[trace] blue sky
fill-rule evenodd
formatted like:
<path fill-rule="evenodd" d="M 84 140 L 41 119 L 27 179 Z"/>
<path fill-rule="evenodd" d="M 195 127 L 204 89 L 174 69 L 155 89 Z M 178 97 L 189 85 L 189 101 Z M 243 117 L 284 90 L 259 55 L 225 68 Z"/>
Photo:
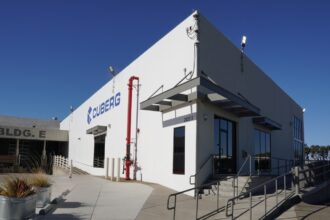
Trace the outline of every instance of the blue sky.
<path fill-rule="evenodd" d="M 220 0 L 208 1 L 178 0 L 156 1 L 113 1 L 55 0 L 51 1 L 39 0 L 1 0 L 0 5 L 0 66 L 1 82 L 0 91 L 1 97 L 0 114 L 26 117 L 49 118 L 56 116 L 62 119 L 69 113 L 69 106 L 77 107 L 110 79 L 107 68 L 110 64 L 120 71 L 191 13 L 193 9 L 198 9 L 238 47 L 242 34 L 246 34 L 248 38 L 247 54 L 281 87 L 303 107 L 307 109 L 305 115 L 305 137 L 307 144 L 330 145 L 330 65 L 330 1 L 323 0 L 307 1 L 302 0 L 250 1 Z"/>

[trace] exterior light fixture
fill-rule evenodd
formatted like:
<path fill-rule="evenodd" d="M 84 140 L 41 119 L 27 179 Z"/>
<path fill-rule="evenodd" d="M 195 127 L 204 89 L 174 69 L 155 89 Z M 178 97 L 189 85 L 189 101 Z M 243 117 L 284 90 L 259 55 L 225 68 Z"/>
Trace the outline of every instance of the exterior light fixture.
<path fill-rule="evenodd" d="M 204 121 L 208 120 L 208 115 L 207 114 L 203 114 L 203 117 Z"/>
<path fill-rule="evenodd" d="M 241 51 L 243 52 L 247 42 L 247 38 L 244 34 L 242 37 L 241 46 Z"/>

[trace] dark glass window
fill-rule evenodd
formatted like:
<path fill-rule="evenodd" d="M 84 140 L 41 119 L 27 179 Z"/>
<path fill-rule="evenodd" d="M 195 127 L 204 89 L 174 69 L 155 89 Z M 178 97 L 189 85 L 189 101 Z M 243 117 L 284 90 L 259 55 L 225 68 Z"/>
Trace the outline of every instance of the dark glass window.
<path fill-rule="evenodd" d="M 294 153 L 294 157 L 296 164 L 300 164 L 303 160 L 303 153 L 304 155 L 303 148 L 303 125 L 302 120 L 296 117 L 294 117 L 293 122 L 293 133 L 294 137 L 293 144 Z"/>
<path fill-rule="evenodd" d="M 235 158 L 236 150 L 236 131 L 235 122 L 216 116 L 214 118 L 214 153 L 216 156 L 213 161 L 214 167 L 214 171 L 216 174 L 233 173 L 236 171 L 236 162 Z"/>
<path fill-rule="evenodd" d="M 233 142 L 234 136 L 233 132 L 234 130 L 234 126 L 233 122 L 229 121 L 228 120 L 216 117 L 214 121 L 214 141 L 215 145 L 214 148 L 216 153 L 219 153 L 222 157 L 231 158 L 233 155 Z"/>
<path fill-rule="evenodd" d="M 271 138 L 270 133 L 255 129 L 255 157 L 256 155 L 255 164 L 255 169 L 258 170 L 270 170 L 271 168 Z"/>
<path fill-rule="evenodd" d="M 174 138 L 173 157 L 173 173 L 176 174 L 184 174 L 185 172 L 185 126 L 181 127 L 174 128 Z"/>

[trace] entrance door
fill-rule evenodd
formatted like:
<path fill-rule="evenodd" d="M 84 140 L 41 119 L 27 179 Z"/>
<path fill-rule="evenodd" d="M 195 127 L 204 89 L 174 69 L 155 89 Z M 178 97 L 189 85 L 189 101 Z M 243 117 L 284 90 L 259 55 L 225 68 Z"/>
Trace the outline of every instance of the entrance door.
<path fill-rule="evenodd" d="M 236 124 L 233 122 L 226 119 L 215 116 L 214 120 L 214 124 L 215 150 L 217 155 L 214 160 L 214 166 L 215 174 L 228 174 L 236 172 Z"/>
<path fill-rule="evenodd" d="M 94 139 L 94 157 L 93 166 L 96 167 L 102 168 L 104 167 L 105 149 L 105 139 L 106 135 L 104 133 L 103 135 L 95 136 Z"/>

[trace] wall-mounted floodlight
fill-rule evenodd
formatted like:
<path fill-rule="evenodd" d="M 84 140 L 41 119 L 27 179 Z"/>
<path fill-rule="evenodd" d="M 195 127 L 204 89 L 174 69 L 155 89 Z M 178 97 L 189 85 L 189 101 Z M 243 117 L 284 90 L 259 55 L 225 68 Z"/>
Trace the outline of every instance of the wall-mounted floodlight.
<path fill-rule="evenodd" d="M 115 71 L 113 67 L 113 66 L 110 65 L 109 67 L 109 71 L 114 78 L 115 75 Z"/>
<path fill-rule="evenodd" d="M 306 110 L 306 108 L 303 108 L 302 111 L 304 114 Z"/>
<path fill-rule="evenodd" d="M 244 50 L 247 42 L 247 38 L 244 34 L 242 37 L 241 44 L 241 52 L 240 56 L 241 60 L 239 61 L 241 61 L 240 66 L 241 64 L 241 72 L 244 72 Z"/>
<path fill-rule="evenodd" d="M 244 35 L 243 34 L 241 44 L 241 48 L 242 52 L 243 52 L 247 42 L 247 37 Z"/>
<path fill-rule="evenodd" d="M 115 91 L 115 68 L 114 70 L 113 66 L 110 65 L 108 69 L 111 75 L 112 75 L 112 79 L 113 83 L 111 84 L 113 84 L 112 93 L 116 92 Z"/>

